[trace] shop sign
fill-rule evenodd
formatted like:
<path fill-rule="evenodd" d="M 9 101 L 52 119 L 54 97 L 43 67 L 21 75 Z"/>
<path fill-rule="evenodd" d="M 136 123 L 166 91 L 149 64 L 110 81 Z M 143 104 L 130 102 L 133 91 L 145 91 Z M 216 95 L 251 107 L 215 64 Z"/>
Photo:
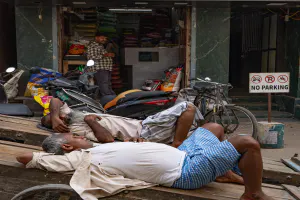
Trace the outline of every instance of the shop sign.
<path fill-rule="evenodd" d="M 249 76 L 249 92 L 252 93 L 289 93 L 290 83 L 290 73 L 250 73 Z"/>

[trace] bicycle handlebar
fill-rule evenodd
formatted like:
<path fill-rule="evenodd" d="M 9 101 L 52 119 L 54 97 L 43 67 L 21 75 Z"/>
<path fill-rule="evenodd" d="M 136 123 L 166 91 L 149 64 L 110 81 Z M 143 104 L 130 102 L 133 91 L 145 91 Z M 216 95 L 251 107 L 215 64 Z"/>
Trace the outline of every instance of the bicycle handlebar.
<path fill-rule="evenodd" d="M 229 87 L 233 86 L 229 83 L 227 84 L 224 84 L 216 82 L 207 81 L 199 78 L 196 78 L 197 81 L 208 83 L 215 85 Z"/>

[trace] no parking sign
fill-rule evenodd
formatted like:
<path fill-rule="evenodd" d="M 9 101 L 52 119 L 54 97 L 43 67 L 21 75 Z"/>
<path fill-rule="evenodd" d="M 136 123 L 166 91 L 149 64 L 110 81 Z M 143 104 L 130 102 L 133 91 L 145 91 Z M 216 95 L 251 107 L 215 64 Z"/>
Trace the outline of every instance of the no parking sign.
<path fill-rule="evenodd" d="M 249 76 L 249 92 L 252 93 L 289 93 L 290 83 L 290 73 L 250 73 Z"/>

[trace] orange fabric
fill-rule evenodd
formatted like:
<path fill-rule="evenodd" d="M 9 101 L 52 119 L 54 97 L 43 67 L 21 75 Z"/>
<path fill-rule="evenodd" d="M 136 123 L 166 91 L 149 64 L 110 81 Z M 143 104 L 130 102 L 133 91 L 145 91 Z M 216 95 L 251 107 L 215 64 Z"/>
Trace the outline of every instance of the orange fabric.
<path fill-rule="evenodd" d="M 120 94 L 115 98 L 111 101 L 107 103 L 104 107 L 105 110 L 116 105 L 118 100 L 125 97 L 126 95 L 130 93 L 142 91 L 138 89 L 132 89 L 134 90 L 129 90 L 124 92 Z"/>

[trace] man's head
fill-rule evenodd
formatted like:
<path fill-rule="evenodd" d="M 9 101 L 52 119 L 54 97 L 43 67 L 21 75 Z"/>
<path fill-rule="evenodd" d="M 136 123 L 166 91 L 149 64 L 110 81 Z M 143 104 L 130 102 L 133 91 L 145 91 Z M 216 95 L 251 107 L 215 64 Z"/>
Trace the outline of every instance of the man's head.
<path fill-rule="evenodd" d="M 68 153 L 75 150 L 82 149 L 87 149 L 93 147 L 92 143 L 82 136 L 74 136 L 73 134 L 69 133 L 56 133 L 49 136 L 43 141 L 42 146 L 43 150 L 48 153 L 53 153 L 56 155 L 63 155 L 64 153 Z"/>
<path fill-rule="evenodd" d="M 104 33 L 97 32 L 95 36 L 95 41 L 101 44 L 106 44 L 107 42 L 107 35 Z"/>
<path fill-rule="evenodd" d="M 78 111 L 75 111 L 73 110 L 67 114 L 60 112 L 59 117 L 60 120 L 66 125 L 70 125 L 74 123 L 81 122 L 84 120 L 84 114 L 82 112 Z M 42 117 L 41 120 L 41 124 L 45 127 L 51 129 L 52 129 L 52 123 L 51 119 L 50 114 L 47 115 Z"/>

